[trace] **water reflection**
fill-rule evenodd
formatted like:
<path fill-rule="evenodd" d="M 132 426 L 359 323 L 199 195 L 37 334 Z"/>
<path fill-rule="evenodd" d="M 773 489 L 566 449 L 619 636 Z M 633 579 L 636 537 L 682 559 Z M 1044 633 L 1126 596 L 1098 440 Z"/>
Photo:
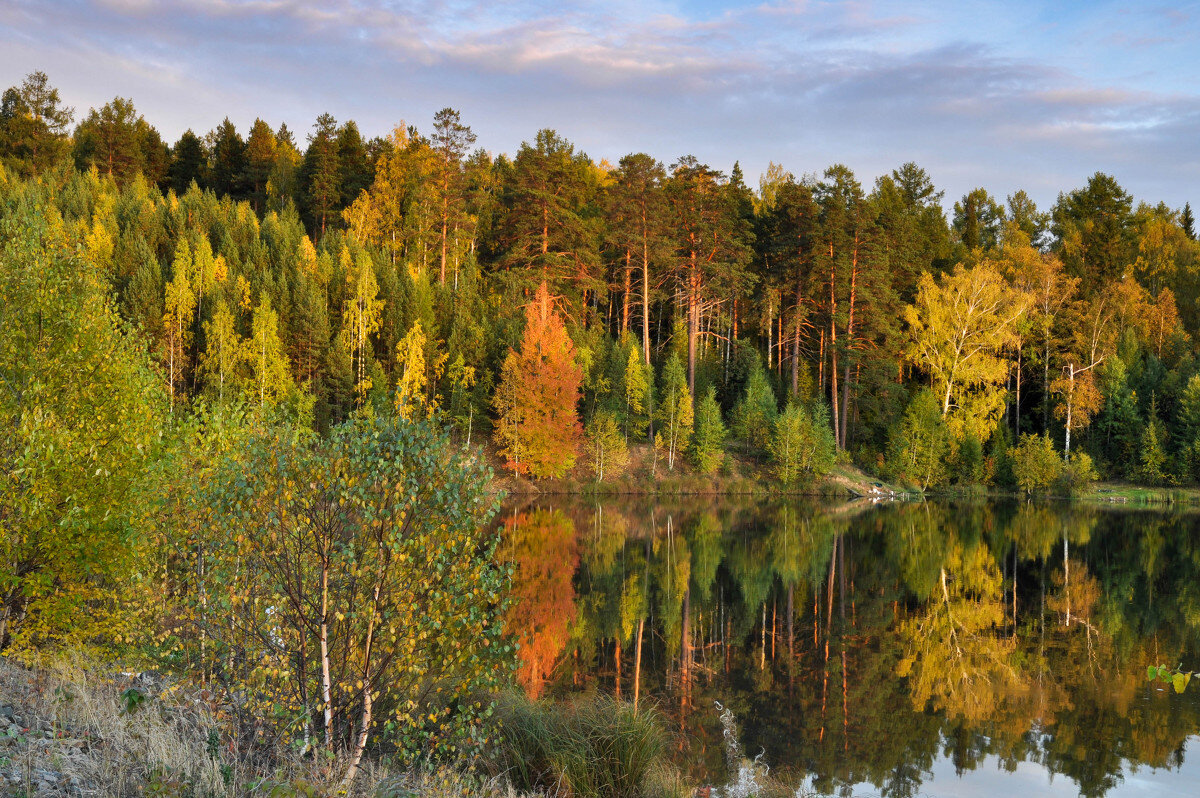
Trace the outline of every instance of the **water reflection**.
<path fill-rule="evenodd" d="M 1105 795 L 1134 767 L 1179 769 L 1189 737 L 1200 731 L 1200 706 L 1195 689 L 1181 696 L 1159 692 L 1145 682 L 1148 663 L 1200 663 L 1200 540 L 1197 516 L 1108 511 L 1070 504 L 932 503 L 884 506 L 752 505 L 698 499 L 684 504 L 542 504 L 508 509 L 503 515 L 504 555 L 514 566 L 514 597 L 507 626 L 520 645 L 520 681 L 532 695 L 604 690 L 638 702 L 652 700 L 679 724 L 680 760 L 696 783 L 721 781 L 725 769 L 716 699 L 735 712 L 746 751 L 763 753 L 775 770 L 824 792 L 845 791 L 857 784 L 888 797 L 936 792 L 929 780 L 949 767 L 961 775 L 988 763 L 1015 778 L 1032 763 L 1070 779 L 1082 795 Z"/>

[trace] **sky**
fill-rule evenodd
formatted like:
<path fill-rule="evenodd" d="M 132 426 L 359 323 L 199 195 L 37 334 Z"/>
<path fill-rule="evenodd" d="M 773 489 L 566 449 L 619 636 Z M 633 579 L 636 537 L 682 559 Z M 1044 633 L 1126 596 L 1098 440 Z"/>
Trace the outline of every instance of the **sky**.
<path fill-rule="evenodd" d="M 1200 194 L 1200 4 L 938 0 L 917 3 L 875 2 L 652 0 L 474 2 L 470 0 L 332 0 L 3 0 L 0 4 L 0 86 L 17 85 L 29 71 L 44 70 L 79 119 L 116 96 L 128 97 L 169 142 L 189 127 L 202 135 L 228 116 L 245 135 L 256 116 L 305 134 L 321 112 L 357 121 L 365 136 L 385 135 L 400 123 L 428 130 L 437 109 L 457 109 L 487 150 L 512 154 L 542 128 L 553 128 L 597 161 L 644 150 L 668 164 L 688 153 L 725 172 L 738 160 L 751 186 L 772 160 L 796 175 L 818 174 L 834 162 L 849 165 L 865 186 L 909 160 L 926 169 L 949 205 L 978 185 L 1000 198 L 1024 188 L 1044 209 L 1099 170 L 1111 174 L 1138 199 L 1180 207 Z"/>

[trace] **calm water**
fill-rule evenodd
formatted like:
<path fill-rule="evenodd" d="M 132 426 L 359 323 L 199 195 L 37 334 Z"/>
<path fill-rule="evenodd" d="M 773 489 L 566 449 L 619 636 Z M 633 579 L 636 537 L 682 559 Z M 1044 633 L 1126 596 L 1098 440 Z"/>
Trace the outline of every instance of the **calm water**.
<path fill-rule="evenodd" d="M 716 701 L 733 712 L 742 749 L 788 783 L 823 793 L 897 796 L 1200 795 L 1200 683 L 1180 695 L 1146 683 L 1146 666 L 1155 662 L 1200 669 L 1200 515 L 1105 509 L 1078 505 L 974 502 L 873 505 L 764 504 L 692 497 L 676 504 L 626 500 L 596 504 L 550 498 L 503 512 L 504 554 L 515 566 L 515 594 L 507 623 L 521 643 L 519 679 L 531 694 L 560 697 L 597 690 L 658 707 L 677 732 L 677 759 L 694 783 L 722 785 L 731 779 Z"/>

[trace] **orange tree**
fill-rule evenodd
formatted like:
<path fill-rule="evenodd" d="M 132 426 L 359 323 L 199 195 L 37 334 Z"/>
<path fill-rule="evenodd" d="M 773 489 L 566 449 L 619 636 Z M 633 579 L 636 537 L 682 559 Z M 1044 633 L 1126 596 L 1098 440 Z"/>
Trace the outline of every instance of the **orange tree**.
<path fill-rule="evenodd" d="M 518 473 L 528 473 L 536 478 L 561 477 L 574 466 L 582 433 L 577 411 L 582 373 L 575 361 L 575 349 L 559 315 L 553 309 L 547 286 L 544 282 L 537 289 L 533 302 L 526 308 L 526 324 L 520 351 L 510 350 L 502 367 L 501 378 L 493 402 L 498 414 L 496 436 L 509 468 Z"/>

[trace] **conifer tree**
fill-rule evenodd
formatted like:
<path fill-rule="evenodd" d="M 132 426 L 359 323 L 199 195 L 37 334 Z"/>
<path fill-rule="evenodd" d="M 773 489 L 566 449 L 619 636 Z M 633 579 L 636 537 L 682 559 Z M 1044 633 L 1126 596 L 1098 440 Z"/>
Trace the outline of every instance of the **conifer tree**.
<path fill-rule="evenodd" d="M 720 406 L 716 399 L 715 387 L 710 385 L 696 405 L 694 413 L 694 426 L 689 449 L 692 462 L 698 472 L 705 474 L 709 474 L 715 471 L 722 462 L 726 435 L 726 429 L 721 416 Z"/>
<path fill-rule="evenodd" d="M 443 108 L 434 116 L 434 131 L 430 142 L 439 156 L 435 170 L 437 189 L 439 248 L 439 284 L 445 285 L 448 259 L 458 260 L 458 239 L 461 229 L 467 226 L 464 210 L 463 181 L 463 159 L 476 137 L 469 127 L 462 124 L 459 112 L 451 108 Z"/>
<path fill-rule="evenodd" d="M 526 310 L 526 323 L 520 350 L 510 350 L 504 362 L 494 400 L 497 413 L 496 440 L 509 468 L 518 473 L 527 473 L 536 478 L 561 477 L 574 466 L 582 432 L 577 410 L 582 373 L 575 361 L 575 348 L 552 302 L 547 284 L 542 282 Z"/>
<path fill-rule="evenodd" d="M 277 146 L 276 136 L 267 123 L 256 118 L 246 142 L 244 171 L 242 176 L 248 196 L 257 212 L 262 213 L 266 207 L 268 183 L 275 165 Z"/>
<path fill-rule="evenodd" d="M 178 195 L 183 195 L 193 182 L 203 186 L 205 182 L 206 156 L 203 143 L 189 128 L 183 134 L 172 149 L 171 161 L 167 172 L 170 186 Z"/>
<path fill-rule="evenodd" d="M 637 349 L 630 347 L 623 378 L 624 394 L 625 435 L 627 439 L 631 437 L 640 438 L 646 434 L 650 419 L 651 388 L 652 372 L 649 367 L 643 363 Z"/>
<path fill-rule="evenodd" d="M 306 205 L 311 222 L 319 229 L 321 239 L 325 235 L 327 223 L 338 212 L 342 198 L 342 172 L 339 155 L 337 138 L 338 134 L 336 120 L 326 112 L 319 116 L 309 137 L 309 145 L 304 157 L 302 172 L 302 180 Z"/>
<path fill-rule="evenodd" d="M 210 185 L 218 195 L 226 195 L 239 200 L 243 195 L 243 179 L 246 167 L 246 145 L 233 123 L 226 117 L 220 125 L 209 135 L 212 160 L 209 176 Z"/>

